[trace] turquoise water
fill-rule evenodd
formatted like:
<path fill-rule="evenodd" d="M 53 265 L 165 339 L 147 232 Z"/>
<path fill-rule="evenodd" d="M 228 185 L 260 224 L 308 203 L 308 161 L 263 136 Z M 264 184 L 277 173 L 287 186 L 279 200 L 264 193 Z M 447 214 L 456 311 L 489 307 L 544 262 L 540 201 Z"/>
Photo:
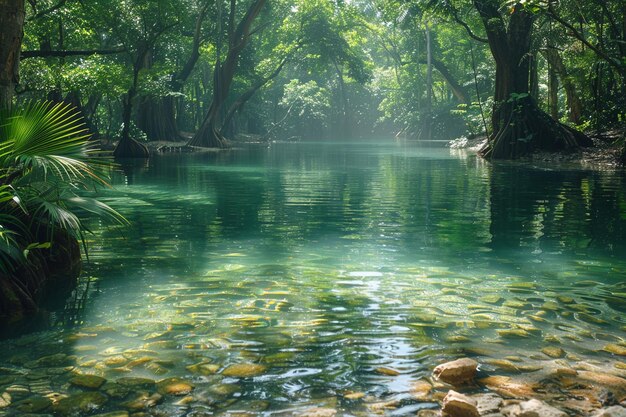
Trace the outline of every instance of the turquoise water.
<path fill-rule="evenodd" d="M 437 405 L 410 394 L 415 381 L 428 377 L 436 364 L 462 356 L 476 357 L 483 365 L 480 372 L 513 372 L 497 361 L 541 362 L 541 348 L 557 345 L 565 350 L 564 362 L 592 361 L 610 365 L 620 359 L 603 350 L 607 344 L 624 345 L 626 322 L 626 184 L 623 173 L 570 167 L 530 166 L 513 163 L 488 164 L 479 159 L 448 150 L 393 143 L 325 143 L 275 144 L 216 153 L 164 155 L 114 173 L 114 187 L 104 197 L 133 223 L 127 231 L 95 223 L 84 280 L 74 298 L 47 320 L 53 327 L 0 343 L 0 393 L 12 393 L 11 405 L 0 407 L 0 415 L 19 415 L 17 404 L 27 398 L 75 395 L 85 389 L 68 383 L 75 374 L 95 374 L 107 379 L 106 401 L 96 412 L 134 409 L 127 403 L 143 391 L 135 387 L 118 396 L 113 389 L 129 382 L 119 378 L 142 377 L 157 380 L 176 376 L 195 386 L 189 397 L 166 395 L 155 405 L 145 405 L 148 415 L 274 415 L 320 406 L 360 416 L 374 413 L 378 403 L 393 401 L 396 416 Z M 89 416 L 89 412 L 45 408 L 40 413 Z M 242 363 L 255 365 L 243 371 L 229 366 Z M 157 388 L 141 388 L 150 395 Z"/>

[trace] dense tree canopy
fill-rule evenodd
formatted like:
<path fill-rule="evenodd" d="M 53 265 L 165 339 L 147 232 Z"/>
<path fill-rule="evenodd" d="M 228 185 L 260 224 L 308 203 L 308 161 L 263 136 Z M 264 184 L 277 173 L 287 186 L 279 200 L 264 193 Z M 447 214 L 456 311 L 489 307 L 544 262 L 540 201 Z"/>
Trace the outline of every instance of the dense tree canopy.
<path fill-rule="evenodd" d="M 486 133 L 491 138 L 483 153 L 494 158 L 517 157 L 538 149 L 568 149 L 591 143 L 579 130 L 605 130 L 624 125 L 626 102 L 626 5 L 620 0 L 571 1 L 509 0 L 377 0 L 373 1 L 303 0 L 176 0 L 75 1 L 69 0 L 1 0 L 0 5 L 0 106 L 36 98 L 70 102 L 81 110 L 89 125 L 105 141 L 119 141 L 119 156 L 144 152 L 142 140 L 185 141 L 192 145 L 225 147 L 230 141 L 251 135 L 264 139 L 351 137 L 391 134 L 420 139 L 449 139 Z"/>

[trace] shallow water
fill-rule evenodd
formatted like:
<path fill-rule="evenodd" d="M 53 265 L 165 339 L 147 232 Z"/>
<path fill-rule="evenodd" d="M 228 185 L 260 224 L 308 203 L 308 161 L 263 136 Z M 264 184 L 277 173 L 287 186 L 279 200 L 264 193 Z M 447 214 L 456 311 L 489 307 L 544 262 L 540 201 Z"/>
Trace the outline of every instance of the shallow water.
<path fill-rule="evenodd" d="M 114 175 L 114 188 L 103 196 L 133 223 L 128 231 L 94 223 L 85 277 L 73 300 L 46 320 L 53 327 L 0 343 L 0 393 L 12 393 L 11 405 L 0 407 L 0 415 L 17 413 L 16 404 L 32 395 L 71 394 L 82 390 L 67 383 L 74 373 L 97 374 L 111 382 L 128 377 L 166 378 L 179 377 L 195 385 L 191 399 L 168 396 L 148 411 L 155 415 L 194 416 L 241 412 L 269 415 L 320 406 L 356 415 L 373 413 L 372 404 L 393 400 L 396 417 L 436 405 L 410 396 L 412 383 L 430 375 L 436 364 L 462 356 L 478 357 L 486 374 L 497 369 L 489 360 L 507 358 L 524 363 L 541 361 L 543 346 L 560 346 L 567 355 L 562 361 L 610 364 L 620 359 L 602 349 L 608 344 L 624 344 L 626 333 L 626 184 L 622 173 L 504 163 L 492 164 L 448 150 L 393 143 L 307 143 L 252 147 L 220 153 L 158 156 L 144 166 L 129 166 Z M 128 409 L 127 398 L 111 396 L 98 412 Z M 230 364 L 259 364 L 242 378 L 227 371 Z"/>

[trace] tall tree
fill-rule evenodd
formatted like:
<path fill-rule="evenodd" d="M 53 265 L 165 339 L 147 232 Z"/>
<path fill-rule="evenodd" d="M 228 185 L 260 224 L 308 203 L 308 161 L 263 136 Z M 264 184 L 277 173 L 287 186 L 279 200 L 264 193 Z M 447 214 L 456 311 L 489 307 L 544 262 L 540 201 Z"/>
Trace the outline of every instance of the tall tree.
<path fill-rule="evenodd" d="M 591 145 L 591 141 L 585 135 L 557 122 L 539 108 L 529 89 L 530 73 L 531 38 L 536 15 L 533 11 L 528 10 L 522 2 L 516 2 L 506 9 L 508 16 L 503 14 L 500 1 L 494 0 L 473 0 L 474 7 L 478 11 L 485 29 L 490 49 L 496 64 L 496 83 L 494 97 L 495 103 L 492 115 L 492 133 L 487 144 L 481 151 L 482 155 L 490 159 L 514 159 L 539 150 L 557 151 L 575 149 L 581 146 Z"/>
<path fill-rule="evenodd" d="M 19 68 L 21 47 L 24 32 L 25 12 L 24 0 L 0 0 L 0 109 L 6 109 L 10 108 L 16 85 L 19 81 Z"/>
<path fill-rule="evenodd" d="M 214 74 L 213 97 L 208 111 L 199 129 L 187 145 L 194 146 L 224 148 L 228 146 L 227 141 L 220 132 L 222 108 L 227 98 L 234 77 L 236 73 L 239 56 L 250 41 L 252 26 L 266 3 L 266 0 L 253 0 L 243 17 L 235 27 L 235 22 L 237 10 L 237 0 L 231 0 L 228 21 L 228 49 L 223 62 L 220 56 L 221 42 L 218 42 L 217 51 L 218 55 L 215 65 Z M 221 9 L 221 0 L 217 0 L 217 4 Z M 221 19 L 220 12 L 217 19 Z M 217 39 L 221 39 L 220 33 Z"/>

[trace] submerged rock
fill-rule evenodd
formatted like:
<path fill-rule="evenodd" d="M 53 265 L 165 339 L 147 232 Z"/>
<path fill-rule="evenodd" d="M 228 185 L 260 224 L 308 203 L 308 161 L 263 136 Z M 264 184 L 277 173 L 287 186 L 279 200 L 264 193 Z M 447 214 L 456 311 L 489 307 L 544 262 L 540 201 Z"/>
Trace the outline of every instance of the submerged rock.
<path fill-rule="evenodd" d="M 119 404 L 123 407 L 131 411 L 132 412 L 144 410 L 153 407 L 157 405 L 161 402 L 163 398 L 161 394 L 155 393 L 151 395 L 145 392 L 140 394 L 132 400 Z"/>
<path fill-rule="evenodd" d="M 603 349 L 604 351 L 617 355 L 622 356 L 626 356 L 626 347 L 616 344 L 607 344 Z"/>
<path fill-rule="evenodd" d="M 18 411 L 26 413 L 38 413 L 45 410 L 51 406 L 52 402 L 49 398 L 43 397 L 39 395 L 36 395 L 21 401 L 15 404 L 15 407 Z"/>
<path fill-rule="evenodd" d="M 82 393 L 76 394 L 60 400 L 53 406 L 54 413 L 64 416 L 69 416 L 87 414 L 99 409 L 108 401 L 108 397 L 100 392 L 86 392 Z"/>
<path fill-rule="evenodd" d="M 458 417 L 481 417 L 477 408 L 477 402 L 475 399 L 451 390 L 446 396 L 443 401 L 442 414 L 443 416 Z"/>
<path fill-rule="evenodd" d="M 512 409 L 511 414 L 512 417 L 567 417 L 566 413 L 543 402 L 535 399 L 532 399 L 521 403 Z"/>
<path fill-rule="evenodd" d="M 418 380 L 411 385 L 410 392 L 415 399 L 419 401 L 427 401 L 431 399 L 431 392 L 433 387 L 428 381 L 422 380 Z"/>
<path fill-rule="evenodd" d="M 626 417 L 626 408 L 617 405 L 598 411 L 595 415 L 594 413 L 593 417 Z"/>
<path fill-rule="evenodd" d="M 555 358 L 560 358 L 565 357 L 566 353 L 562 348 L 558 347 L 549 347 L 542 348 L 541 352 L 548 356 L 548 357 Z"/>
<path fill-rule="evenodd" d="M 506 398 L 510 398 L 525 399 L 533 397 L 537 393 L 533 390 L 537 388 L 537 384 L 529 382 L 515 381 L 510 377 L 497 375 L 481 379 L 478 382 L 494 392 Z"/>
<path fill-rule="evenodd" d="M 314 407 L 316 408 L 311 408 L 303 411 L 297 415 L 300 417 L 333 417 L 337 414 L 337 410 L 330 408 Z"/>
<path fill-rule="evenodd" d="M 503 399 L 499 396 L 493 393 L 486 393 L 482 394 L 478 394 L 471 396 L 477 403 L 477 410 L 481 416 L 498 413 L 503 404 Z"/>
<path fill-rule="evenodd" d="M 79 387 L 89 389 L 99 389 L 106 381 L 106 379 L 102 377 L 94 375 L 79 375 L 74 377 L 69 380 L 70 384 Z"/>
<path fill-rule="evenodd" d="M 477 372 L 478 362 L 469 358 L 464 358 L 438 365 L 433 372 L 434 376 L 444 382 L 454 385 L 460 385 L 472 380 L 475 376 Z"/>
<path fill-rule="evenodd" d="M 244 363 L 240 364 L 234 364 L 227 367 L 222 373 L 222 375 L 230 377 L 243 378 L 253 377 L 261 374 L 265 372 L 266 366 L 258 364 Z"/>
<path fill-rule="evenodd" d="M 183 380 L 179 378 L 168 378 L 157 382 L 157 388 L 158 392 L 163 395 L 168 395 L 183 396 L 188 394 L 195 388 L 192 384 Z"/>

